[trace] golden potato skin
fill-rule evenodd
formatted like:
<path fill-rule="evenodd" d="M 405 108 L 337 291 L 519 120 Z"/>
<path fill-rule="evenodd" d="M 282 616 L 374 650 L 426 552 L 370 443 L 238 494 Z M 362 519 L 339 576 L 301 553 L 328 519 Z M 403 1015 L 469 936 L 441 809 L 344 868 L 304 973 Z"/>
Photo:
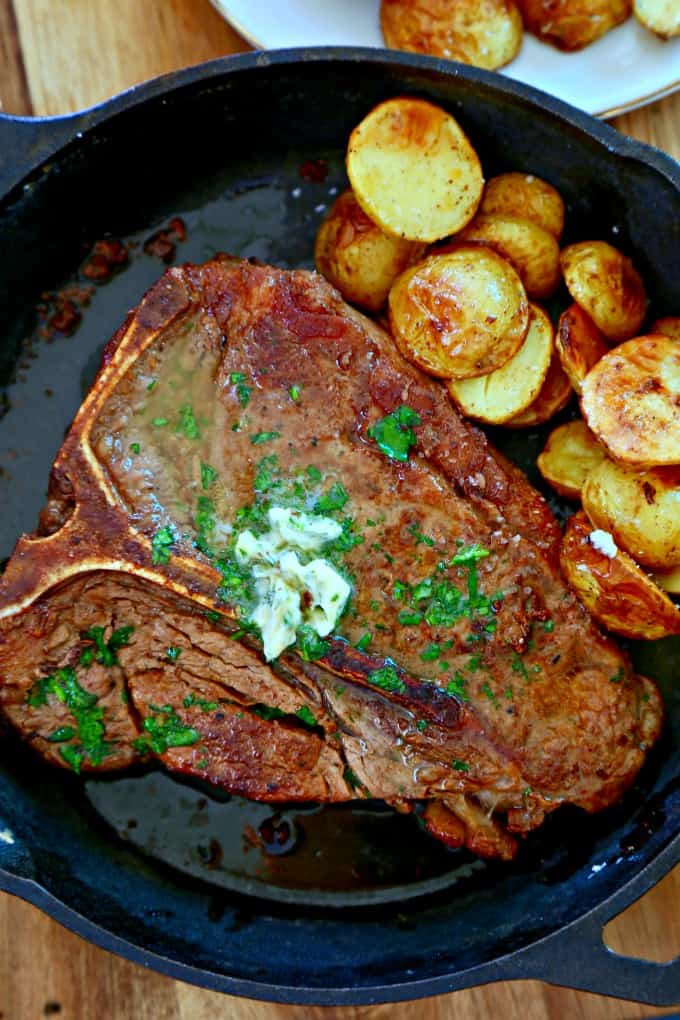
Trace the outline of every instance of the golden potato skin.
<path fill-rule="evenodd" d="M 612 534 L 617 544 L 638 562 L 655 569 L 669 569 L 680 564 L 680 467 L 654 469 L 649 471 L 636 471 L 607 458 L 588 473 L 582 489 L 583 507 L 592 524 Z"/>
<path fill-rule="evenodd" d="M 619 549 L 614 557 L 609 557 L 591 544 L 590 537 L 594 529 L 583 512 L 579 512 L 568 520 L 560 555 L 560 563 L 566 580 L 581 602 L 597 621 L 609 630 L 628 638 L 654 640 L 680 633 L 680 611 L 629 556 Z"/>
<path fill-rule="evenodd" d="M 505 423 L 507 427 L 518 428 L 525 428 L 532 427 L 545 423 L 566 407 L 573 394 L 570 382 L 561 365 L 557 354 L 553 352 L 548 371 L 538 395 L 529 407 L 512 418 Z"/>
<path fill-rule="evenodd" d="M 636 335 L 644 320 L 647 308 L 647 297 L 642 279 L 631 261 L 613 246 L 604 241 L 585 241 L 573 244 L 563 249 L 560 258 L 565 282 L 574 301 L 587 313 L 604 336 L 612 342 L 627 340 Z"/>
<path fill-rule="evenodd" d="M 633 13 L 643 26 L 665 40 L 680 35 L 680 6 L 676 0 L 633 0 Z"/>
<path fill-rule="evenodd" d="M 582 49 L 627 19 L 631 12 L 631 0 L 518 0 L 526 29 L 545 41 L 562 50 L 571 51 Z"/>
<path fill-rule="evenodd" d="M 666 316 L 655 320 L 652 324 L 649 330 L 649 334 L 664 334 L 676 340 L 680 341 L 680 317 L 676 316 Z"/>
<path fill-rule="evenodd" d="M 566 498 L 574 500 L 580 499 L 583 486 L 589 473 L 604 460 L 606 453 L 582 420 L 578 419 L 563 424 L 552 431 L 541 454 L 537 457 L 537 465 L 542 475 L 557 492 Z"/>
<path fill-rule="evenodd" d="M 445 255 L 432 255 L 400 276 L 392 287 L 389 297 L 389 316 L 392 335 L 405 357 L 433 375 L 450 379 L 467 378 L 491 372 L 509 360 L 521 346 L 529 327 L 529 305 L 518 274 L 506 261 L 488 248 L 462 245 Z"/>
<path fill-rule="evenodd" d="M 587 314 L 574 302 L 560 317 L 555 343 L 560 360 L 574 390 L 580 395 L 583 381 L 592 368 L 610 350 L 600 332 Z"/>
<path fill-rule="evenodd" d="M 379 311 L 386 303 L 390 288 L 398 275 L 423 253 L 423 245 L 385 234 L 363 211 L 350 189 L 337 198 L 318 230 L 315 247 L 315 260 L 318 271 L 335 286 L 346 300 L 372 312 Z"/>
<path fill-rule="evenodd" d="M 651 335 L 630 340 L 611 350 L 597 362 L 582 383 L 581 406 L 589 426 L 616 459 L 628 464 L 643 467 L 680 464 L 680 343 L 664 335 Z"/>
<path fill-rule="evenodd" d="M 424 100 L 407 97 L 398 97 L 380 103 L 363 119 L 350 136 L 346 161 L 347 172 L 355 196 L 367 215 L 387 233 L 410 240 L 431 243 L 457 232 L 473 218 L 481 198 L 484 182 L 479 158 L 457 121 L 443 109 Z"/>
<path fill-rule="evenodd" d="M 479 210 L 481 214 L 499 214 L 528 219 L 550 233 L 559 241 L 564 230 L 565 209 L 563 200 L 558 191 L 547 182 L 531 174 L 516 172 L 509 172 L 489 179 L 486 185 Z"/>
<path fill-rule="evenodd" d="M 680 566 L 664 571 L 652 571 L 652 577 L 654 582 L 666 592 L 676 595 L 680 595 Z"/>
<path fill-rule="evenodd" d="M 522 43 L 523 28 L 521 16 L 514 0 L 417 0 L 382 0 L 380 10 L 381 25 L 386 45 L 391 48 L 438 56 L 490 70 L 494 70 L 510 62 L 517 55 Z"/>
<path fill-rule="evenodd" d="M 457 235 L 456 240 L 485 244 L 509 261 L 517 271 L 530 298 L 543 299 L 550 297 L 559 285 L 561 277 L 559 248 L 556 237 L 529 219 L 495 213 L 477 215 L 471 223 Z"/>
<path fill-rule="evenodd" d="M 464 414 L 488 424 L 503 424 L 531 405 L 540 392 L 550 364 L 553 348 L 553 325 L 546 312 L 539 306 L 532 303 L 530 307 L 530 322 L 526 336 L 517 353 L 498 369 L 483 376 L 448 382 L 447 386 L 449 393 Z"/>

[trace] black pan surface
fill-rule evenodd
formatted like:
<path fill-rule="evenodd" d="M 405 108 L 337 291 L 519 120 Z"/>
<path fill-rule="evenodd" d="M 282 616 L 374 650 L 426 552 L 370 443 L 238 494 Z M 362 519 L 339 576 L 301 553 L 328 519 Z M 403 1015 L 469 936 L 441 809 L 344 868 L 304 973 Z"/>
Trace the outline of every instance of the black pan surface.
<path fill-rule="evenodd" d="M 508 977 L 534 977 L 659 1004 L 680 1002 L 680 967 L 626 960 L 602 945 L 601 926 L 680 860 L 680 697 L 673 685 L 680 643 L 669 641 L 632 649 L 639 667 L 660 681 L 670 713 L 665 735 L 621 806 L 594 818 L 565 809 L 529 840 L 513 865 L 485 863 L 446 850 L 423 835 L 415 822 L 370 802 L 354 807 L 291 806 L 278 812 L 152 772 L 83 782 L 45 767 L 7 735 L 0 746 L 0 886 L 31 900 L 85 937 L 166 973 L 231 993 L 294 1002 L 355 1003 L 418 997 Z M 8 555 L 19 532 L 32 529 L 44 496 L 51 460 L 96 371 L 103 344 L 165 266 L 150 238 L 180 216 L 187 236 L 175 225 L 166 258 L 201 261 L 222 250 L 287 266 L 310 266 L 314 233 L 325 210 L 346 181 L 343 163 L 348 133 L 376 101 L 403 92 L 431 97 L 457 115 L 482 157 L 486 175 L 509 169 L 532 171 L 556 184 L 569 204 L 567 241 L 589 237 L 608 238 L 634 256 L 649 287 L 654 317 L 680 309 L 680 170 L 671 160 L 532 90 L 495 76 L 433 60 L 374 51 L 320 50 L 234 57 L 149 83 L 81 116 L 39 123 L 0 117 L 0 280 L 0 558 Z M 122 241 L 130 259 L 104 283 L 93 283 L 84 272 L 96 241 L 108 238 Z M 545 432 L 493 434 L 493 439 L 540 484 L 533 465 Z"/>

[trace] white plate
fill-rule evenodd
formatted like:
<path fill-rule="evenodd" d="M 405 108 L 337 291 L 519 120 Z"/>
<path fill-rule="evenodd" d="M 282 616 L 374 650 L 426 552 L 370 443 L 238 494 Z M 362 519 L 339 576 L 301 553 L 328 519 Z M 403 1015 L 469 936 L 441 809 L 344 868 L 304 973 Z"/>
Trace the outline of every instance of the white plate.
<path fill-rule="evenodd" d="M 548 92 L 574 105 L 599 116 L 610 116 L 658 99 L 680 87 L 680 37 L 664 43 L 631 18 L 625 23 L 579 53 L 565 54 L 525 33 L 521 54 L 503 73 Z M 379 24 L 379 0 L 212 0 L 215 6 L 245 38 L 258 48 L 272 49 L 299 46 L 344 45 L 383 46 Z"/>

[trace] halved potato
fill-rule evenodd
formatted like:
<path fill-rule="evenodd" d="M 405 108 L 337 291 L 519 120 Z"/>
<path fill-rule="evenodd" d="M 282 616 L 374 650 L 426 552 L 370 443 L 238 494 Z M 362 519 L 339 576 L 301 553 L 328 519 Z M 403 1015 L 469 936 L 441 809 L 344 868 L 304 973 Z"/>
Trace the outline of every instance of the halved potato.
<path fill-rule="evenodd" d="M 519 277 L 510 264 L 488 248 L 473 246 L 461 246 L 448 254 L 431 256 L 418 265 L 407 270 L 397 279 L 389 294 L 389 313 L 391 330 L 396 343 L 406 358 L 432 374 L 442 377 L 460 379 L 487 373 L 506 363 L 519 349 L 527 333 L 529 322 L 529 305 Z"/>
<path fill-rule="evenodd" d="M 611 533 L 619 546 L 629 553 L 635 560 L 652 568 L 667 569 L 680 564 L 680 467 L 655 469 L 648 471 L 636 471 L 607 458 L 589 472 L 582 489 L 583 507 L 593 525 Z"/>
<path fill-rule="evenodd" d="M 315 247 L 315 261 L 318 269 L 340 292 L 345 299 L 370 311 L 378 311 L 386 302 L 391 286 L 399 274 L 423 253 L 423 245 L 386 234 L 366 215 L 351 191 L 347 190 L 337 198 L 318 230 Z"/>
<path fill-rule="evenodd" d="M 643 26 L 661 37 L 666 39 L 680 35 L 680 5 L 677 0 L 633 0 L 633 13 Z"/>
<path fill-rule="evenodd" d="M 472 219 L 480 201 L 484 183 L 481 164 L 475 151 L 456 120 L 440 107 L 420 99 L 402 97 L 385 101 L 374 108 L 351 133 L 347 155 L 347 172 L 356 197 L 366 214 L 386 232 L 410 240 L 431 243 L 458 231 Z"/>
<path fill-rule="evenodd" d="M 666 316 L 655 320 L 652 324 L 649 330 L 649 334 L 664 334 L 676 340 L 680 340 L 680 317 L 674 316 Z"/>
<path fill-rule="evenodd" d="M 486 185 L 479 210 L 480 214 L 490 214 L 494 213 L 528 219 L 549 232 L 559 241 L 563 231 L 565 212 L 564 203 L 558 191 L 550 184 L 534 175 L 517 172 L 509 172 L 489 179 Z"/>
<path fill-rule="evenodd" d="M 555 345 L 562 365 L 576 393 L 580 395 L 583 380 L 596 363 L 610 350 L 604 341 L 600 332 L 584 310 L 578 304 L 574 303 L 561 315 L 555 339 Z"/>
<path fill-rule="evenodd" d="M 627 19 L 631 11 L 631 0 L 518 0 L 526 29 L 545 41 L 563 50 L 578 50 L 588 45 Z"/>
<path fill-rule="evenodd" d="M 477 215 L 471 223 L 456 236 L 456 241 L 481 243 L 487 245 L 510 262 L 519 274 L 528 296 L 532 298 L 547 298 L 555 292 L 561 279 L 559 247 L 555 236 L 529 219 L 494 213 Z"/>
<path fill-rule="evenodd" d="M 521 428 L 534 427 L 549 420 L 566 406 L 571 398 L 573 392 L 568 378 L 563 370 L 558 355 L 553 351 L 549 367 L 540 392 L 531 405 L 508 421 L 506 425 L 513 428 Z"/>
<path fill-rule="evenodd" d="M 680 633 L 680 611 L 667 596 L 624 551 L 612 547 L 606 535 L 594 529 L 584 514 L 580 511 L 568 520 L 560 555 L 561 567 L 567 581 L 581 602 L 599 623 L 618 634 L 635 639 L 655 640 Z"/>
<path fill-rule="evenodd" d="M 537 465 L 542 475 L 561 495 L 574 500 L 580 499 L 582 488 L 590 471 L 600 464 L 606 455 L 604 449 L 581 419 L 563 424 L 552 431 L 542 452 L 537 459 Z"/>
<path fill-rule="evenodd" d="M 382 0 L 380 11 L 381 25 L 386 45 L 391 48 L 433 55 L 492 70 L 505 65 L 516 56 L 521 46 L 523 33 L 522 19 L 514 0 L 419 0 L 418 4 L 410 0 Z"/>
<path fill-rule="evenodd" d="M 680 566 L 664 571 L 652 571 L 652 577 L 656 584 L 665 591 L 673 594 L 680 595 Z"/>
<path fill-rule="evenodd" d="M 639 467 L 680 464 L 680 343 L 666 336 L 652 335 L 630 340 L 611 350 L 597 362 L 582 384 L 581 405 L 588 425 L 616 459 Z"/>
<path fill-rule="evenodd" d="M 530 307 L 530 322 L 526 337 L 516 354 L 499 369 L 480 377 L 447 382 L 448 391 L 464 414 L 489 424 L 500 424 L 512 418 L 531 404 L 540 391 L 547 373 L 553 351 L 553 329 L 551 321 L 543 309 L 532 303 Z"/>
<path fill-rule="evenodd" d="M 631 261 L 613 246 L 604 241 L 587 241 L 573 244 L 564 248 L 561 254 L 561 265 L 567 287 L 574 301 L 584 309 L 604 336 L 612 341 L 628 340 L 637 333 L 645 317 L 647 306 L 647 299 L 643 281 Z"/>

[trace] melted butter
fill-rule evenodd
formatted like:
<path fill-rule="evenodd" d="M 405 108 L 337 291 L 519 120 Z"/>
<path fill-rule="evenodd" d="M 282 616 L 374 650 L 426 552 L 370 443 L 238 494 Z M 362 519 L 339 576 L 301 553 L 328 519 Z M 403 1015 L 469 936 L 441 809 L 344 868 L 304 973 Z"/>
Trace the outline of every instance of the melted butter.
<path fill-rule="evenodd" d="M 332 632 L 345 606 L 350 593 L 350 586 L 330 562 L 320 557 L 303 564 L 298 554 L 319 552 L 325 544 L 339 537 L 343 528 L 334 520 L 327 517 L 313 516 L 287 508 L 271 507 L 268 512 L 270 531 L 256 537 L 249 529 L 241 533 L 235 547 L 235 555 L 240 564 L 251 568 L 258 603 L 250 618 L 261 632 L 265 657 L 269 662 L 295 643 L 298 629 L 304 625 L 311 627 L 322 638 Z"/>

